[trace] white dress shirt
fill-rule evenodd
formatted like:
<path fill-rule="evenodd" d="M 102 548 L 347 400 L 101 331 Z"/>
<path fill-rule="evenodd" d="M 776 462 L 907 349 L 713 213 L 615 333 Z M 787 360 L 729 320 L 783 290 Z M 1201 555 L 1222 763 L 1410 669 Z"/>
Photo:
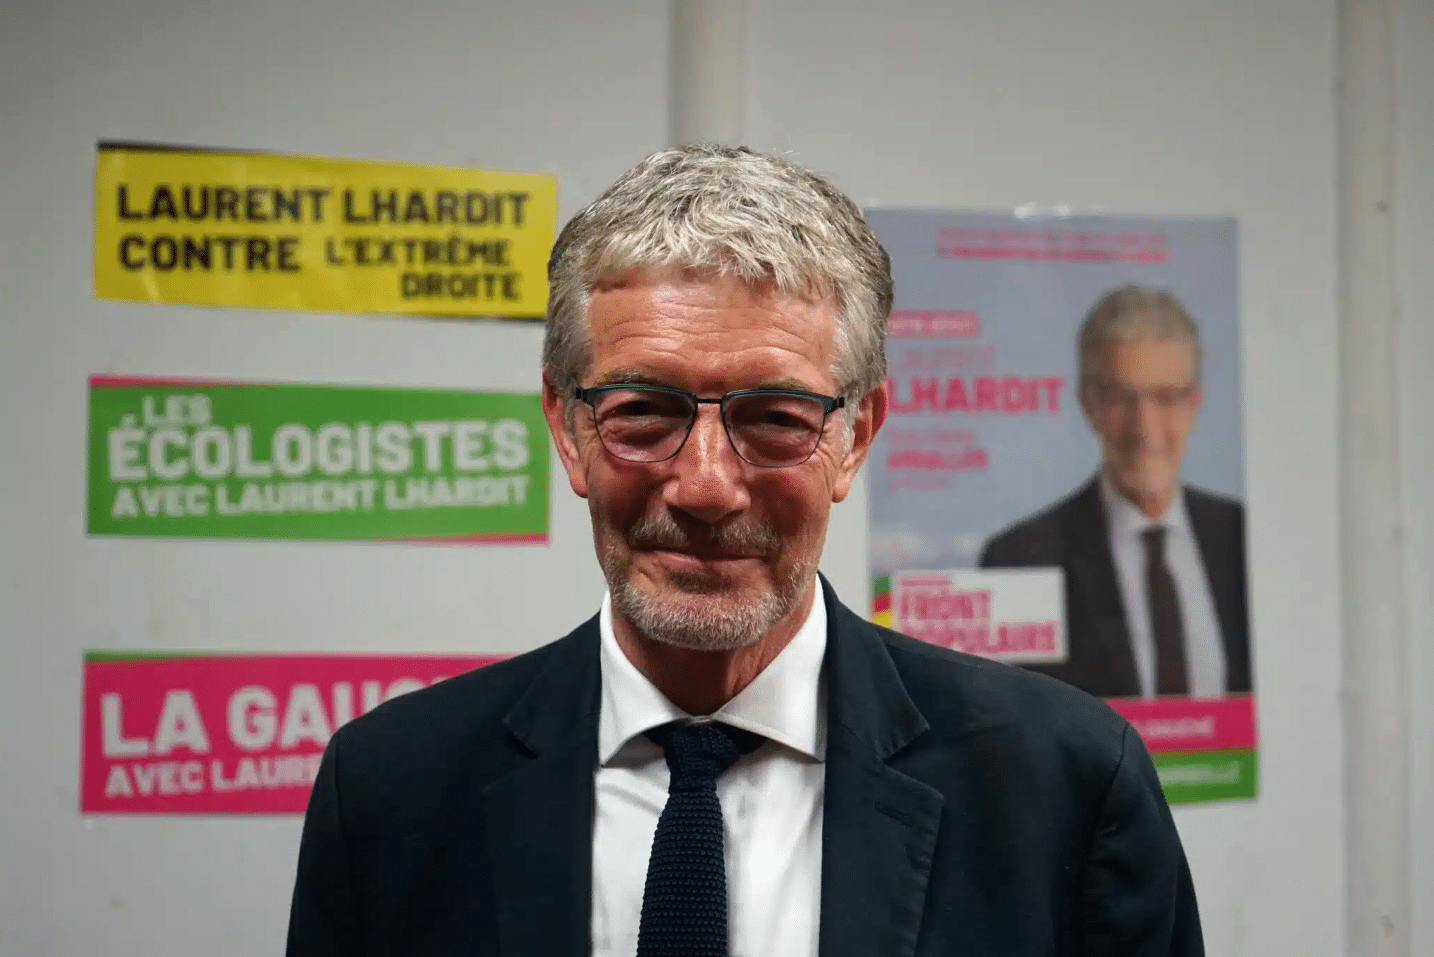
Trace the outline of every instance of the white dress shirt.
<path fill-rule="evenodd" d="M 1189 692 L 1192 697 L 1220 697 L 1226 693 L 1226 667 L 1224 645 L 1206 572 L 1191 528 L 1183 491 L 1178 491 L 1164 515 L 1152 519 L 1137 508 L 1115 489 L 1103 473 L 1099 483 L 1108 523 L 1114 561 L 1127 621 L 1141 697 L 1148 699 L 1156 697 L 1155 650 L 1146 585 L 1146 556 L 1140 533 L 1155 525 L 1166 526 L 1165 557 L 1176 588 L 1184 628 Z"/>
<path fill-rule="evenodd" d="M 749 685 L 711 717 L 769 738 L 722 774 L 716 785 L 723 815 L 729 913 L 729 950 L 733 957 L 816 956 L 818 939 L 826 731 L 826 690 L 822 667 L 827 637 L 827 620 L 819 584 L 810 614 L 793 639 Z M 662 751 L 643 732 L 674 720 L 694 720 L 665 697 L 633 665 L 615 641 L 610 596 L 605 596 L 600 613 L 602 695 L 599 718 L 592 876 L 591 945 L 594 957 L 634 957 L 648 861 L 659 814 L 666 802 L 669 773 Z"/>

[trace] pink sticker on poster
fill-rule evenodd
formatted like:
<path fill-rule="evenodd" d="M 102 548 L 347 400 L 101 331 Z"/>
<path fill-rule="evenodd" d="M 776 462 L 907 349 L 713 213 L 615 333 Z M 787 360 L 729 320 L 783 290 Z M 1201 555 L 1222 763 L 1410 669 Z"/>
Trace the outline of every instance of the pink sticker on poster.
<path fill-rule="evenodd" d="M 1255 702 L 1250 695 L 1233 695 L 1215 699 L 1173 698 L 1148 700 L 1134 699 L 1109 699 L 1107 703 L 1131 722 L 1139 732 L 1148 750 L 1152 753 L 1241 749 L 1252 749 L 1256 743 Z"/>
<path fill-rule="evenodd" d="M 967 310 L 944 311 L 928 310 L 898 310 L 891 313 L 888 325 L 888 338 L 901 338 L 933 339 L 938 338 L 972 338 L 980 336 L 980 318 L 977 313 Z"/>
<path fill-rule="evenodd" d="M 338 726 L 390 699 L 503 658 L 499 656 L 216 654 L 173 656 L 91 653 L 85 659 L 80 810 L 85 813 L 245 814 L 303 812 L 326 744 Z"/>

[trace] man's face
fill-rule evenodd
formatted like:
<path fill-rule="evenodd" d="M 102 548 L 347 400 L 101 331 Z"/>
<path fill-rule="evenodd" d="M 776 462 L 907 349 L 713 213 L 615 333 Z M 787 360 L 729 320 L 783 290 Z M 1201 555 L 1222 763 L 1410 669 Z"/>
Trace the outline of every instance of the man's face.
<path fill-rule="evenodd" d="M 1106 344 L 1097 356 L 1095 381 L 1084 390 L 1081 404 L 1092 427 L 1102 442 L 1105 472 L 1118 491 L 1149 514 L 1159 514 L 1175 494 L 1186 440 L 1201 405 L 1202 395 L 1196 376 L 1193 344 L 1179 339 L 1138 338 Z"/>
<path fill-rule="evenodd" d="M 844 499 L 885 412 L 885 394 L 879 390 L 861 401 L 848 449 L 843 411 L 831 413 L 813 455 L 801 464 L 782 468 L 756 467 L 740 457 L 729 440 L 715 404 L 700 405 L 689 437 L 673 458 L 654 463 L 629 462 L 610 453 L 597 436 L 591 407 L 578 402 L 572 434 L 565 428 L 563 401 L 545 378 L 544 407 L 572 488 L 589 501 L 598 558 L 612 590 L 615 611 L 650 639 L 696 650 L 729 650 L 750 644 L 804 612 L 822 549 L 831 504 Z M 588 316 L 592 334 L 591 363 L 582 381 L 584 387 L 620 382 L 676 387 L 710 399 L 738 389 L 772 387 L 835 395 L 841 387 L 832 376 L 836 307 L 831 301 L 811 302 L 728 278 L 643 271 L 591 294 Z"/>

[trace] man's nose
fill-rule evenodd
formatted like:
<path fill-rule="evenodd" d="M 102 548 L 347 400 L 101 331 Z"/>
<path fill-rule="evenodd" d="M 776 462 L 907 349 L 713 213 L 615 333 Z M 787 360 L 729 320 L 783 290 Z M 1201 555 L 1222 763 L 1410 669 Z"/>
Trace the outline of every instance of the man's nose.
<path fill-rule="evenodd" d="M 750 501 L 746 480 L 748 465 L 738 455 L 727 435 L 717 406 L 700 407 L 688 438 L 673 460 L 671 476 L 663 491 L 666 504 L 708 524 L 715 524 L 730 515 L 746 509 Z"/>
<path fill-rule="evenodd" d="M 1155 397 L 1141 394 L 1137 396 L 1131 424 L 1132 432 L 1139 440 L 1141 445 L 1148 449 L 1159 449 L 1163 444 L 1164 422 Z"/>

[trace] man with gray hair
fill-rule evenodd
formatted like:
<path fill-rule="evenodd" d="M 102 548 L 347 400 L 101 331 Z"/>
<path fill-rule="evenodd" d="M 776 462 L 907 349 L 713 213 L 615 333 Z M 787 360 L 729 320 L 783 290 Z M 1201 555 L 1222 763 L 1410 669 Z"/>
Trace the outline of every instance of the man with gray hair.
<path fill-rule="evenodd" d="M 323 760 L 305 821 L 289 933 L 290 957 L 413 955 L 817 955 L 844 957 L 932 954 L 1197 955 L 1202 945 L 1189 869 L 1151 762 L 1132 727 L 1090 696 L 1040 676 L 918 642 L 866 622 L 843 606 L 818 570 L 831 505 L 844 499 L 886 415 L 884 330 L 893 299 L 888 258 L 852 202 L 824 179 L 779 157 L 719 146 L 665 150 L 644 160 L 565 226 L 554 249 L 542 382 L 544 411 L 571 489 L 589 503 L 596 553 L 609 587 L 597 614 L 562 640 L 392 701 L 338 730 Z"/>
<path fill-rule="evenodd" d="M 1185 444 L 1202 403 L 1202 354 L 1197 325 L 1177 297 L 1168 291 L 1132 284 L 1113 289 L 1099 299 L 1084 318 L 1077 340 L 1081 408 L 1102 449 L 1102 466 L 1098 475 L 1065 499 L 995 535 L 983 548 L 979 564 L 988 567 L 1055 566 L 1065 571 L 1068 661 L 1034 668 L 1102 697 L 1218 696 L 1251 691 L 1242 505 L 1180 482 Z"/>

